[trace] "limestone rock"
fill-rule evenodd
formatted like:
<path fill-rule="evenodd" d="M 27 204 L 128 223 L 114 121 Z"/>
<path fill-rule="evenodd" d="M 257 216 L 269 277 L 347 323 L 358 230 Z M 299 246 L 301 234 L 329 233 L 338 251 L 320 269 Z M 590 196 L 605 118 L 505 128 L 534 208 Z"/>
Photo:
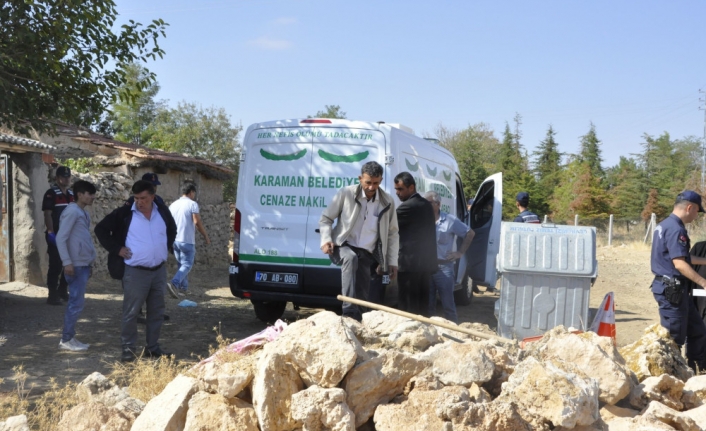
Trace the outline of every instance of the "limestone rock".
<path fill-rule="evenodd" d="M 434 358 L 432 366 L 432 372 L 440 381 L 446 385 L 459 385 L 469 387 L 474 383 L 481 384 L 490 380 L 495 370 L 495 365 L 487 354 L 483 345 L 477 342 L 470 341 L 462 344 L 453 342 L 445 344 L 446 348 L 438 351 Z"/>
<path fill-rule="evenodd" d="M 303 320 L 296 321 L 288 326 L 276 340 L 265 345 L 264 354 L 275 352 L 285 356 L 300 375 L 306 386 L 316 385 L 324 387 L 336 387 L 351 368 L 356 364 L 356 351 L 362 348 L 358 340 L 352 332 L 343 322 L 341 317 L 332 312 L 324 311 Z"/>
<path fill-rule="evenodd" d="M 686 381 L 693 376 L 693 371 L 689 368 L 678 347 L 671 338 L 667 329 L 658 324 L 653 324 L 645 330 L 644 335 L 637 341 L 624 347 L 619 350 L 629 368 L 634 372 L 640 382 L 648 377 L 668 374 L 676 377 L 681 380 Z"/>
<path fill-rule="evenodd" d="M 548 430 L 546 426 L 532 424 L 525 419 L 519 412 L 520 407 L 513 402 L 500 402 L 494 401 L 490 403 L 475 404 L 470 402 L 468 409 L 453 418 L 453 431 L 471 431 L 482 430 L 505 431 L 521 431 L 525 430 L 540 431 Z"/>
<path fill-rule="evenodd" d="M 490 380 L 483 384 L 483 388 L 487 390 L 493 397 L 497 397 L 501 392 L 502 388 L 502 384 L 506 382 L 514 371 L 515 366 L 526 356 L 525 352 L 516 344 L 512 345 L 501 345 L 497 340 L 485 340 L 480 342 L 484 349 L 486 354 L 495 365 L 495 369 Z"/>
<path fill-rule="evenodd" d="M 315 385 L 293 395 L 291 405 L 292 417 L 302 424 L 302 431 L 321 431 L 325 430 L 338 431 L 355 431 L 355 416 L 346 403 L 346 392 L 339 388 L 322 388 Z"/>
<path fill-rule="evenodd" d="M 638 409 L 643 409 L 651 401 L 657 401 L 667 406 L 676 410 L 683 410 L 683 404 L 681 401 L 684 382 L 674 377 L 665 374 L 658 377 L 649 377 L 631 391 L 629 399 L 630 405 Z"/>
<path fill-rule="evenodd" d="M 599 411 L 601 418 L 605 423 L 616 418 L 632 418 L 637 416 L 640 412 L 637 410 L 630 409 L 608 404 L 601 408 Z"/>
<path fill-rule="evenodd" d="M 128 393 L 98 372 L 94 372 L 77 385 L 76 392 L 79 399 L 84 402 L 92 401 L 99 402 L 110 407 L 129 397 Z"/>
<path fill-rule="evenodd" d="M 649 415 L 639 416 L 633 418 L 615 418 L 607 422 L 608 430 L 611 431 L 674 431 L 675 428 L 662 422 L 653 416 Z"/>
<path fill-rule="evenodd" d="M 244 401 L 234 398 L 229 399 L 219 394 L 211 394 L 204 392 L 197 392 L 189 401 L 188 406 L 189 406 L 183 431 L 205 431 L 209 430 L 218 431 L 258 431 L 257 418 L 251 404 Z"/>
<path fill-rule="evenodd" d="M 434 376 L 429 368 L 427 368 L 420 373 L 411 378 L 405 387 L 405 388 L 402 394 L 406 396 L 414 390 L 430 391 L 434 390 L 438 390 L 444 387 L 443 383 L 441 382 Z"/>
<path fill-rule="evenodd" d="M 216 360 L 205 364 L 198 369 L 198 373 L 200 384 L 200 389 L 214 393 L 218 393 L 227 398 L 233 398 L 249 385 L 254 375 L 254 360 L 250 361 L 244 361 L 220 363 Z"/>
<path fill-rule="evenodd" d="M 362 319 L 362 324 L 371 331 L 380 337 L 387 337 L 401 324 L 412 322 L 414 320 L 383 311 L 374 310 L 363 314 Z"/>
<path fill-rule="evenodd" d="M 648 408 L 641 414 L 644 416 L 653 416 L 662 422 L 675 428 L 681 431 L 701 431 L 702 429 L 693 419 L 675 410 L 670 408 L 663 404 L 656 401 L 650 401 Z"/>
<path fill-rule="evenodd" d="M 21 415 L 9 417 L 3 422 L 0 422 L 0 431 L 30 431 L 26 415 Z"/>
<path fill-rule="evenodd" d="M 347 392 L 347 404 L 355 415 L 355 425 L 357 429 L 372 417 L 377 406 L 388 402 L 398 395 L 402 393 L 409 380 L 429 365 L 428 363 L 415 359 L 408 354 L 396 351 L 384 351 L 380 355 L 353 368 L 343 380 L 342 387 Z"/>
<path fill-rule="evenodd" d="M 551 361 L 540 362 L 533 357 L 529 357 L 516 366 L 514 373 L 502 387 L 502 393 L 496 401 L 514 401 L 523 412 L 542 418 L 555 427 L 560 426 L 570 428 L 580 425 L 591 425 L 599 419 L 598 406 L 598 396 L 599 390 L 597 381 L 587 376 L 577 367 L 569 363 L 562 363 L 558 365 Z"/>
<path fill-rule="evenodd" d="M 600 390 L 599 401 L 609 404 L 614 404 L 627 396 L 632 388 L 634 379 L 632 371 L 628 368 L 610 338 L 599 336 L 592 332 L 575 334 L 560 326 L 553 329 L 545 334 L 542 339 L 529 345 L 529 353 L 540 360 L 555 359 L 575 364 L 587 375 L 598 380 Z"/>
<path fill-rule="evenodd" d="M 683 412 L 682 411 L 682 415 L 691 419 L 697 424 L 703 427 L 702 428 L 706 429 L 706 404 L 699 407 Z"/>
<path fill-rule="evenodd" d="M 700 375 L 691 378 L 684 384 L 682 395 L 682 399 L 685 409 L 693 409 L 702 405 L 706 404 L 706 375 Z"/>
<path fill-rule="evenodd" d="M 375 412 L 374 419 L 376 431 L 395 431 L 400 430 L 419 431 L 452 429 L 451 419 L 442 420 L 438 415 L 439 406 L 446 406 L 454 404 L 463 403 L 466 410 L 470 399 L 468 390 L 461 386 L 448 386 L 437 390 L 414 390 L 406 398 L 402 397 L 396 398 L 394 403 L 379 405 Z"/>
<path fill-rule="evenodd" d="M 175 431 L 183 429 L 185 422 L 189 399 L 198 390 L 198 384 L 196 379 L 182 375 L 179 375 L 167 385 L 161 393 L 147 403 L 142 413 L 138 416 L 133 425 L 130 431 Z"/>
<path fill-rule="evenodd" d="M 435 344 L 443 342 L 435 326 L 420 322 L 414 321 L 400 323 L 388 336 L 389 340 L 393 342 L 400 349 L 411 352 L 423 351 Z"/>
<path fill-rule="evenodd" d="M 291 430 L 301 426 L 291 415 L 291 396 L 304 388 L 304 383 L 296 370 L 283 354 L 273 352 L 266 352 L 260 359 L 252 384 L 252 394 L 253 406 L 258 419 L 260 430 L 277 431 Z"/>

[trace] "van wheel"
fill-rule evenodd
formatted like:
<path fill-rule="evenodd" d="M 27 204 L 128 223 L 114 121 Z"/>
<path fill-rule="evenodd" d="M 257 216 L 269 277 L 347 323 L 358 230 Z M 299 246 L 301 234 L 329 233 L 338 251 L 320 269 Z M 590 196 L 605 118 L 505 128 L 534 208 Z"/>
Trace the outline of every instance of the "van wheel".
<path fill-rule="evenodd" d="M 469 280 L 468 276 L 464 276 L 461 289 L 454 291 L 454 300 L 456 305 L 463 306 L 467 306 L 471 304 L 473 296 L 473 284 L 472 280 Z"/>
<path fill-rule="evenodd" d="M 285 310 L 287 303 L 286 301 L 259 301 L 251 300 L 257 318 L 262 321 L 269 324 L 274 323 L 276 320 L 281 318 Z"/>

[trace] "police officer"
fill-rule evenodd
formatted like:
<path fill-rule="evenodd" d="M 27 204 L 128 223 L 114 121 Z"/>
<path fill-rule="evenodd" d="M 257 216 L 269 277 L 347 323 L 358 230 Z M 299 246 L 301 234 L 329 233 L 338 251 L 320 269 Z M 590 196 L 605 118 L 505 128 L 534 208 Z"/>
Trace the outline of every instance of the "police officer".
<path fill-rule="evenodd" d="M 530 197 L 528 192 L 519 192 L 516 197 L 516 206 L 521 213 L 513 219 L 513 222 L 526 223 L 540 223 L 539 217 L 528 209 L 529 205 L 529 201 Z"/>
<path fill-rule="evenodd" d="M 48 295 L 47 304 L 54 305 L 62 305 L 62 299 L 68 302 L 68 286 L 63 274 L 63 265 L 56 244 L 56 235 L 59 229 L 59 221 L 62 213 L 69 203 L 74 202 L 73 191 L 69 188 L 71 175 L 70 169 L 65 166 L 58 166 L 55 175 L 55 182 L 45 194 L 42 203 L 46 231 L 45 236 L 49 258 L 49 267 L 47 273 L 47 281 Z"/>
<path fill-rule="evenodd" d="M 668 329 L 673 340 L 680 346 L 686 343 L 686 355 L 689 366 L 696 370 L 696 366 L 703 370 L 706 366 L 706 326 L 700 317 L 694 303 L 689 297 L 689 293 L 685 283 L 687 279 L 706 289 L 706 280 L 693 269 L 691 264 L 706 265 L 706 258 L 689 255 L 690 241 L 685 225 L 695 220 L 700 212 L 704 212 L 701 196 L 694 191 L 686 190 L 677 196 L 672 213 L 656 227 L 653 238 L 651 257 L 651 269 L 655 277 L 651 287 L 652 293 L 658 303 L 661 325 Z"/>

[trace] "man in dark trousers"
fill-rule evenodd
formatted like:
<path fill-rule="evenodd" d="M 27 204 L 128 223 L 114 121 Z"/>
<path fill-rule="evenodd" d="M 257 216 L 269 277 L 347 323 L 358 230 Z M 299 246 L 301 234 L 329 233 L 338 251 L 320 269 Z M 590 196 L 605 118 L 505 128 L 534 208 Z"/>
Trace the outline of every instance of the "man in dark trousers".
<path fill-rule="evenodd" d="M 71 176 L 71 170 L 65 166 L 58 166 L 55 175 L 55 182 L 44 195 L 42 206 L 46 231 L 45 236 L 49 258 L 49 265 L 47 273 L 47 281 L 48 295 L 47 304 L 54 305 L 63 305 L 62 300 L 68 302 L 69 298 L 67 282 L 63 274 L 63 264 L 56 243 L 56 235 L 59 230 L 60 217 L 65 208 L 74 201 L 73 191 L 69 188 Z"/>
<path fill-rule="evenodd" d="M 166 262 L 176 237 L 177 227 L 169 209 L 165 205 L 155 202 L 155 189 L 151 182 L 140 180 L 135 183 L 132 188 L 135 203 L 131 206 L 123 205 L 106 216 L 95 228 L 95 233 L 102 246 L 109 252 L 108 264 L 111 277 L 121 279 L 124 293 L 121 332 L 122 355 L 121 360 L 128 363 L 140 355 L 136 348 L 137 336 L 137 319 L 141 306 L 146 303 L 146 343 L 145 356 L 154 358 L 169 355 L 161 349 L 158 343 L 165 309 L 165 286 L 167 281 Z"/>
<path fill-rule="evenodd" d="M 399 308 L 408 312 L 425 316 L 429 315 L 429 303 L 431 280 L 431 274 L 437 270 L 435 220 L 432 204 L 416 192 L 416 183 L 412 175 L 408 172 L 401 172 L 394 179 L 396 194 L 402 203 L 397 209 L 400 242 L 399 251 L 398 284 Z"/>
<path fill-rule="evenodd" d="M 704 212 L 701 195 L 693 191 L 685 190 L 677 196 L 672 213 L 656 227 L 653 237 L 651 256 L 651 270 L 655 277 L 651 286 L 651 290 L 658 305 L 661 325 L 667 329 L 675 343 L 681 347 L 686 343 L 686 356 L 688 364 L 694 371 L 706 369 L 706 326 L 689 294 L 687 280 L 706 289 L 706 279 L 697 273 L 691 265 L 706 265 L 706 258 L 695 256 L 690 253 L 690 239 L 685 226 L 698 218 L 699 214 Z"/>

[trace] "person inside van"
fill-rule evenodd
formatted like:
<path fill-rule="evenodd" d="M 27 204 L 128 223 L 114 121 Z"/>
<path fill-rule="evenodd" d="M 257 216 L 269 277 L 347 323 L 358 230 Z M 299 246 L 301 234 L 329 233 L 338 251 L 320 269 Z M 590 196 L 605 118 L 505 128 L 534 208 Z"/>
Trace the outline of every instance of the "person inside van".
<path fill-rule="evenodd" d="M 330 203 L 323 211 L 319 221 L 321 240 L 321 250 L 328 255 L 334 264 L 341 266 L 342 295 L 367 301 L 369 295 L 371 267 L 375 264 L 378 275 L 388 271 L 391 279 L 396 278 L 397 272 L 399 247 L 398 224 L 394 201 L 392 197 L 380 188 L 383 176 L 383 168 L 379 163 L 371 161 L 362 166 L 359 184 L 350 185 L 339 190 Z M 343 315 L 361 322 L 362 318 L 361 308 L 354 304 L 344 302 L 342 307 Z"/>

